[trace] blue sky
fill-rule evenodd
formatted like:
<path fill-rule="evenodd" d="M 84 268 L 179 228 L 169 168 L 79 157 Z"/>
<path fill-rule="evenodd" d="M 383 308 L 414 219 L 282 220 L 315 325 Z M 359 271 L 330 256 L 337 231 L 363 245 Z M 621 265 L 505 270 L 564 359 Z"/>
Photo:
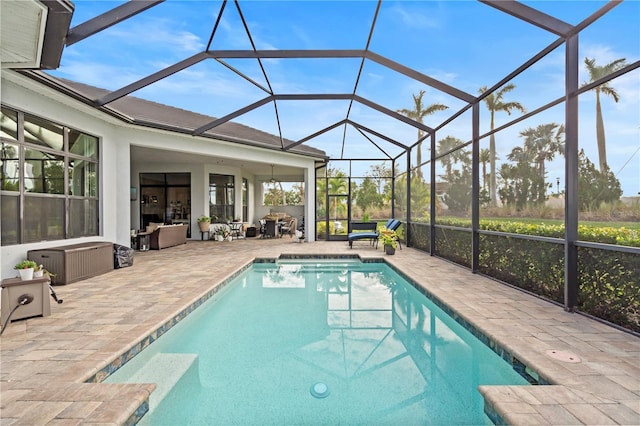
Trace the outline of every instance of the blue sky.
<path fill-rule="evenodd" d="M 481 86 L 491 86 L 555 40 L 556 36 L 477 1 L 383 1 L 369 50 L 475 96 Z M 65 49 L 60 68 L 52 74 L 111 90 L 115 90 L 204 50 L 221 7 L 220 1 L 169 1 Z M 240 7 L 257 49 L 364 49 L 377 3 L 373 1 L 240 1 Z M 132 94 L 146 99 L 217 117 L 223 116 L 265 97 L 267 93 L 210 59 Z M 628 196 L 640 194 L 640 73 L 637 69 L 611 82 L 620 95 L 619 103 L 604 97 L 602 103 L 608 146 L 608 160 Z M 361 63 L 359 59 L 273 59 L 262 61 L 274 93 L 352 93 Z M 580 34 L 580 60 L 594 57 L 599 65 L 624 57 L 630 63 L 640 60 L 640 1 L 627 0 Z M 464 106 L 464 102 L 368 60 L 362 70 L 356 93 L 391 110 L 412 107 L 412 94 L 425 90 L 424 104 L 441 103 L 450 108 L 425 118 L 425 124 L 435 127 Z M 516 87 L 505 100 L 519 101 L 530 111 L 562 95 L 564 88 L 564 47 L 560 47 L 513 81 Z M 277 104 L 283 136 L 295 141 L 345 118 L 349 105 L 347 101 L 282 101 Z M 362 125 L 410 146 L 415 141 L 417 130 L 356 102 L 348 117 Z M 211 46 L 213 50 L 252 49 L 234 3 L 228 2 Z M 528 1 L 522 2 L 575 25 L 603 6 L 606 1 Z M 496 135 L 499 157 L 504 160 L 512 148 L 522 142 L 518 132 L 543 123 L 564 121 L 563 109 L 557 107 Z M 595 138 L 595 100 L 592 92 L 580 96 L 580 145 L 597 165 Z M 384 158 L 384 152 L 377 150 L 362 134 L 348 127 L 345 149 L 349 158 Z M 233 120 L 275 134 L 279 133 L 272 103 Z M 76 0 L 72 27 L 112 8 L 123 2 Z M 343 126 L 308 142 L 335 158 L 340 157 L 344 130 Z M 438 133 L 437 139 L 450 135 L 465 141 L 470 139 L 470 114 L 466 114 Z M 263 86 L 267 85 L 257 60 L 239 59 L 226 61 Z M 564 174 L 560 159 L 548 164 L 550 183 Z M 388 155 L 396 156 L 402 151 L 387 142 L 369 135 Z M 484 105 L 481 109 L 481 134 L 489 131 L 488 114 Z M 495 116 L 498 127 L 514 117 L 503 113 Z M 580 82 L 588 81 L 586 71 L 581 67 Z"/>

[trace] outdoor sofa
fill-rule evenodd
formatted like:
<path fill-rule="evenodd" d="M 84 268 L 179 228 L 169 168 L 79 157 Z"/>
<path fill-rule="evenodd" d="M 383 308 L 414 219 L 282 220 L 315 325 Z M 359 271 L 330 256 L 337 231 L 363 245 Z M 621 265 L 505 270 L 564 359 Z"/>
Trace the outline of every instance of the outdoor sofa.
<path fill-rule="evenodd" d="M 156 227 L 150 234 L 150 248 L 156 250 L 157 250 L 182 244 L 186 244 L 187 240 L 187 236 L 188 224 L 177 224 L 175 225 L 161 225 Z"/>

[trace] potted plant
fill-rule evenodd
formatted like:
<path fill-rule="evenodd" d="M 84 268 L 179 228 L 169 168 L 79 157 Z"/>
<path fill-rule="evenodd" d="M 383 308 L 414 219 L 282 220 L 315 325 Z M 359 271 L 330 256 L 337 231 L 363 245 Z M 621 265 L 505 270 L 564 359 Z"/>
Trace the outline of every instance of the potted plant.
<path fill-rule="evenodd" d="M 216 231 L 216 239 L 219 241 L 223 241 L 227 238 L 227 234 L 228 234 L 226 229 L 225 226 L 219 226 Z"/>
<path fill-rule="evenodd" d="M 46 270 L 42 264 L 35 266 L 33 277 L 35 278 L 39 278 L 45 276 L 45 275 L 49 277 L 55 277 L 55 274 L 51 273 L 50 271 Z"/>
<path fill-rule="evenodd" d="M 14 266 L 14 269 L 18 270 L 21 280 L 29 280 L 33 279 L 33 275 L 34 271 L 38 264 L 34 261 L 28 260 L 23 260 Z"/>
<path fill-rule="evenodd" d="M 383 247 L 386 254 L 391 255 L 395 254 L 395 250 L 397 247 L 397 242 L 398 236 L 396 231 L 382 231 L 381 232 L 378 238 L 379 242 Z"/>
<path fill-rule="evenodd" d="M 199 226 L 200 232 L 208 232 L 211 221 L 211 217 L 202 215 L 203 216 L 198 217 L 197 220 Z"/>

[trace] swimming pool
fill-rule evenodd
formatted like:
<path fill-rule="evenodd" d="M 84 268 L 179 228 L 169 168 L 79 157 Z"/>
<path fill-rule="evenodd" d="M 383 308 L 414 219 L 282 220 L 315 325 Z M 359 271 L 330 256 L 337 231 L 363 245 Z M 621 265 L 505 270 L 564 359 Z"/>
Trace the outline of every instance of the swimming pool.
<path fill-rule="evenodd" d="M 142 419 L 141 424 L 480 424 L 489 422 L 483 412 L 483 400 L 477 390 L 478 385 L 501 384 L 528 385 L 527 381 L 490 349 L 408 283 L 386 264 L 334 259 L 256 263 L 236 277 L 231 283 L 108 378 L 107 382 L 158 382 L 158 389 L 152 394 L 149 413 Z"/>

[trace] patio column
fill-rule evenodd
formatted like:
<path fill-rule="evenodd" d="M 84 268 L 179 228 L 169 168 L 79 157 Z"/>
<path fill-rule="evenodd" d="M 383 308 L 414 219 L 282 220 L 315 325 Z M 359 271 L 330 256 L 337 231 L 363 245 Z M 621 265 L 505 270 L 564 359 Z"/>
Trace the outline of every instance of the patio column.
<path fill-rule="evenodd" d="M 479 271 L 479 218 L 480 205 L 479 198 L 480 187 L 479 180 L 480 171 L 479 160 L 480 153 L 479 142 L 479 130 L 480 110 L 479 103 L 477 102 L 472 105 L 472 195 L 471 205 L 472 211 L 472 221 L 471 225 L 472 231 L 472 251 L 471 266 L 473 274 Z"/>

